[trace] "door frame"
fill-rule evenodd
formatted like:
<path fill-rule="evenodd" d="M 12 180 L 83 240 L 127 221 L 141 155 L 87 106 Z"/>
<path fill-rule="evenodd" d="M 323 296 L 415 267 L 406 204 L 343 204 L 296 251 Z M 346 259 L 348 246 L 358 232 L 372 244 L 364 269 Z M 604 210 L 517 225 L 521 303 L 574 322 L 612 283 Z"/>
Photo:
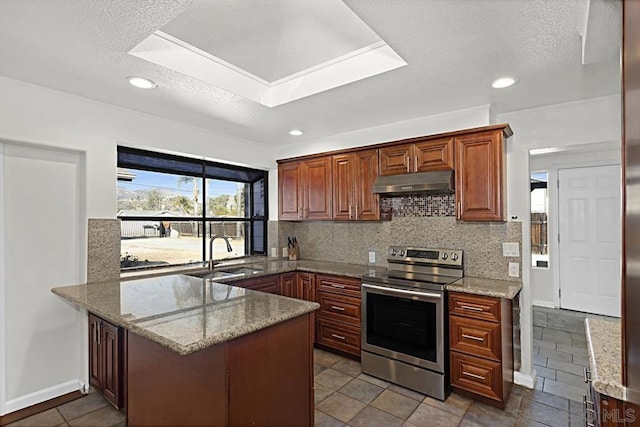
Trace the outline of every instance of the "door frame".
<path fill-rule="evenodd" d="M 6 301 L 5 292 L 5 269 L 4 262 L 5 257 L 4 240 L 4 188 L 4 143 L 0 142 L 0 305 L 3 305 L 0 308 L 0 376 L 3 380 L 0 384 L 0 416 L 5 414 L 6 390 L 6 365 L 5 354 L 6 356 L 5 339 L 5 318 L 4 314 L 6 311 L 4 306 Z"/>
<path fill-rule="evenodd" d="M 566 169 L 585 168 L 603 166 L 616 166 L 621 167 L 621 163 L 611 160 L 553 164 L 549 171 L 549 183 L 548 181 L 549 192 L 548 196 L 550 204 L 549 209 L 555 213 L 552 215 L 553 223 L 548 224 L 548 230 L 550 243 L 549 250 L 553 251 L 550 259 L 556 267 L 553 270 L 553 292 L 555 308 L 561 308 L 560 293 L 560 268 L 559 245 L 558 241 L 560 216 L 559 213 L 560 198 L 559 189 L 559 169 Z M 622 181 L 620 187 L 620 192 L 622 192 Z"/>

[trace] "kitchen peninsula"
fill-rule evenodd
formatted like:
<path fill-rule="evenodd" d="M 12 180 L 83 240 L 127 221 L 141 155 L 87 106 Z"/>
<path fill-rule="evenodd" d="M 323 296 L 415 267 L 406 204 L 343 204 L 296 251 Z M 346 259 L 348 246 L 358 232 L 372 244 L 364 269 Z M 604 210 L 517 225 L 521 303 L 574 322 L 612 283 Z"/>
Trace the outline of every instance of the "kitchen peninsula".
<path fill-rule="evenodd" d="M 122 388 L 127 409 L 127 425 L 313 425 L 313 395 L 312 312 L 319 307 L 316 303 L 259 292 L 183 275 L 173 275 L 139 280 L 106 282 L 54 288 L 52 292 L 91 313 L 122 332 L 110 341 L 112 345 L 123 345 L 123 360 L 114 363 L 126 373 L 121 376 L 125 382 Z M 98 327 L 89 329 L 90 339 L 98 344 L 108 341 Z"/>

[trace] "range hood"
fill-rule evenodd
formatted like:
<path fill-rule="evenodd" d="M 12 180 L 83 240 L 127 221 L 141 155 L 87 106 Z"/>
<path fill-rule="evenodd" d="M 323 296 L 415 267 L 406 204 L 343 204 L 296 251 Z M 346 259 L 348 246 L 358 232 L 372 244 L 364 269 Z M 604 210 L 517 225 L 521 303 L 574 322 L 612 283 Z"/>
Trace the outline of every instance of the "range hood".
<path fill-rule="evenodd" d="M 400 195 L 438 193 L 450 193 L 454 192 L 454 175 L 452 170 L 446 171 L 424 172 L 420 173 L 406 174 L 387 176 L 381 176 L 376 179 L 373 186 L 373 193 L 391 195 Z"/>

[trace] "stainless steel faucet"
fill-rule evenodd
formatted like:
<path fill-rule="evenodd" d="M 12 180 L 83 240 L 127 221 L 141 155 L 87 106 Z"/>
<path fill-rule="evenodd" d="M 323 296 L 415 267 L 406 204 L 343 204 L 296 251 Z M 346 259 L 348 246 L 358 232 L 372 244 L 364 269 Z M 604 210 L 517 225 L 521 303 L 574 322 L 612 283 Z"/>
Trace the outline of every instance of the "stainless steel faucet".
<path fill-rule="evenodd" d="M 225 236 L 220 234 L 217 234 L 210 237 L 210 251 L 209 270 L 213 270 L 214 266 L 215 266 L 213 250 L 213 243 L 215 239 L 220 238 L 224 239 L 226 243 L 227 247 L 227 252 L 231 252 L 234 250 L 233 249 L 229 241 L 228 237 Z"/>

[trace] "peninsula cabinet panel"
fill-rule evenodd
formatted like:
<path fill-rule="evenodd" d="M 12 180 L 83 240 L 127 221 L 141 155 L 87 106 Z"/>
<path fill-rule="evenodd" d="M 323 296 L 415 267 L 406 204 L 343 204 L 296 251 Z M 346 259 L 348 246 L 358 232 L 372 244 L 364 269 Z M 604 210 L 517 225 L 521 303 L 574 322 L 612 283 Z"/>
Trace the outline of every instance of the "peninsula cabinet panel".
<path fill-rule="evenodd" d="M 378 150 L 368 150 L 332 156 L 333 170 L 333 220 L 380 220 L 379 205 L 379 196 L 371 191 L 378 174 Z"/>
<path fill-rule="evenodd" d="M 279 220 L 332 220 L 332 189 L 331 156 L 319 158 L 283 163 L 278 166 L 279 214 Z"/>
<path fill-rule="evenodd" d="M 505 183 L 503 131 L 497 131 L 483 132 L 455 138 L 456 166 L 456 187 L 457 219 L 466 220 L 491 221 L 504 221 L 504 205 Z"/>

